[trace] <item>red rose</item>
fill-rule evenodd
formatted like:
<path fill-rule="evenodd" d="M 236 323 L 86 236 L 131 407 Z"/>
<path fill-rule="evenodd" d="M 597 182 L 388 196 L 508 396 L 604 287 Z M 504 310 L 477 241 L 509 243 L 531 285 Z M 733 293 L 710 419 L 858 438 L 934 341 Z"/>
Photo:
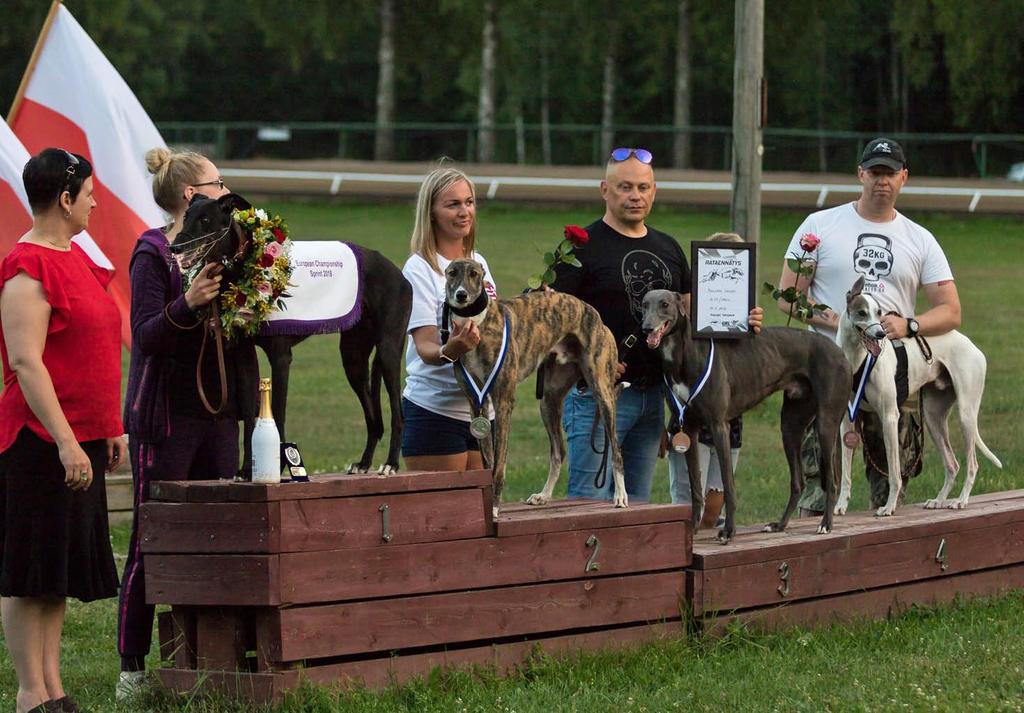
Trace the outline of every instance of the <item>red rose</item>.
<path fill-rule="evenodd" d="M 246 303 L 247 299 L 246 295 L 240 292 L 235 295 L 235 304 L 238 306 L 242 306 Z"/>
<path fill-rule="evenodd" d="M 277 243 L 282 244 L 286 238 L 285 234 L 280 228 L 276 227 L 271 231 Z"/>
<path fill-rule="evenodd" d="M 581 247 L 589 242 L 589 235 L 586 230 L 576 225 L 567 225 L 564 229 L 564 235 L 565 239 L 571 242 L 574 247 Z"/>
<path fill-rule="evenodd" d="M 274 262 L 274 257 L 266 253 L 261 256 L 259 263 L 262 268 L 268 268 L 272 266 Z"/>
<path fill-rule="evenodd" d="M 812 233 L 807 233 L 802 236 L 799 243 L 801 248 L 806 252 L 812 252 L 817 248 L 820 243 L 820 239 Z"/>

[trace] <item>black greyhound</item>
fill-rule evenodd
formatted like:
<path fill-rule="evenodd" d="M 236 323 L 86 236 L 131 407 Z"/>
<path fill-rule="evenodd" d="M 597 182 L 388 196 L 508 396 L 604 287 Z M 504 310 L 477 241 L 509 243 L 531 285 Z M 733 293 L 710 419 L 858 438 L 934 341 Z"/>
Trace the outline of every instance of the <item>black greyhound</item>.
<path fill-rule="evenodd" d="M 387 459 L 378 472 L 389 473 L 398 470 L 402 423 L 400 400 L 401 359 L 412 302 L 412 289 L 399 268 L 375 250 L 359 247 L 363 257 L 359 277 L 363 282 L 361 319 L 340 335 L 340 353 L 345 374 L 362 407 L 367 431 L 366 445 L 359 461 L 351 464 L 347 471 L 365 473 L 370 469 L 376 447 L 385 432 L 380 400 L 382 379 L 388 393 L 391 415 L 390 441 Z M 181 231 L 171 245 L 171 252 L 203 255 L 205 261 L 225 264 L 222 286 L 230 285 L 235 274 L 232 263 L 247 242 L 242 228 L 232 218 L 232 211 L 249 209 L 252 205 L 239 195 L 231 193 L 216 200 L 197 195 L 187 209 Z M 284 441 L 288 387 L 293 347 L 307 336 L 255 337 L 255 342 L 268 356 L 272 374 L 272 408 L 275 421 Z M 251 437 L 254 421 L 246 420 L 243 464 L 251 463 Z M 245 375 L 255 395 L 258 374 Z M 248 478 L 248 468 L 242 466 L 242 476 Z"/>
<path fill-rule="evenodd" d="M 765 531 L 784 531 L 798 501 L 804 484 L 800 450 L 803 434 L 813 418 L 820 443 L 822 482 L 827 502 L 818 533 L 831 531 L 836 493 L 838 431 L 851 390 L 851 367 L 839 347 L 826 337 L 808 331 L 782 327 L 765 327 L 755 338 L 717 341 L 709 378 L 697 395 L 692 393 L 709 363 L 710 342 L 691 338 L 689 320 L 679 294 L 665 290 L 648 291 L 643 300 L 643 326 L 649 348 L 659 350 L 664 373 L 681 403 L 687 403 L 683 429 L 694 444 L 701 425 L 708 425 L 719 459 L 725 493 L 726 522 L 718 537 L 724 544 L 734 536 L 736 498 L 729 443 L 729 422 L 780 389 L 784 394 L 781 416 L 782 439 L 791 474 L 789 499 L 780 520 L 766 526 Z M 686 456 L 692 495 L 694 528 L 699 525 L 704 504 L 696 448 L 688 448 Z"/>

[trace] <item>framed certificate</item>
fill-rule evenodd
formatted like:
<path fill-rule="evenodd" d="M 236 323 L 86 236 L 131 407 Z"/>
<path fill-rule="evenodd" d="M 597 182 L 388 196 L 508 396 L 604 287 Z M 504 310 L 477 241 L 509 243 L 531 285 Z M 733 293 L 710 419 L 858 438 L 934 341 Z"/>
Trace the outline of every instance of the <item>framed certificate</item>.
<path fill-rule="evenodd" d="M 691 243 L 691 334 L 698 338 L 738 338 L 750 334 L 748 315 L 755 303 L 755 286 L 756 244 L 744 242 L 700 241 Z"/>

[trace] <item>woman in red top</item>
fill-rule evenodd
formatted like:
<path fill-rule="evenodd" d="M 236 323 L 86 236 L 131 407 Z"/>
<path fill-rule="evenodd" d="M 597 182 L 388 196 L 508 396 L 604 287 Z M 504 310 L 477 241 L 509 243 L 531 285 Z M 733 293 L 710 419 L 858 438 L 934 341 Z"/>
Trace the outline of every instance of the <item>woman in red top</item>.
<path fill-rule="evenodd" d="M 67 595 L 86 601 L 117 595 L 117 576 L 108 533 L 104 474 L 126 456 L 119 413 L 120 373 L 120 315 L 106 289 L 112 273 L 96 265 L 71 238 L 86 228 L 94 206 L 92 169 L 86 158 L 58 149 L 46 149 L 28 161 L 22 176 L 33 215 L 33 226 L 0 265 L 0 318 L 4 392 L 0 398 L 0 598 L 4 635 L 19 681 L 15 710 L 19 712 L 78 710 L 63 690 L 59 667 L 59 650 Z"/>

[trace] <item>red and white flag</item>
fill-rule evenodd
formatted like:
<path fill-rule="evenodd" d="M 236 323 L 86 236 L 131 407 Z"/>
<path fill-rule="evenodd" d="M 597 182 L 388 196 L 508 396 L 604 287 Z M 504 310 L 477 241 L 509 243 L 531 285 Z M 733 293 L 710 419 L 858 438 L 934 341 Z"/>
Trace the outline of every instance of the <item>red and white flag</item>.
<path fill-rule="evenodd" d="M 32 224 L 31 212 L 22 180 L 22 170 L 31 156 L 6 124 L 0 120 L 0 214 L 3 218 L 0 222 L 0 256 L 5 255 L 11 251 L 16 243 L 30 228 Z M 73 238 L 75 242 L 81 246 L 97 264 L 109 268 L 113 267 L 106 256 L 98 247 L 86 231 Z"/>
<path fill-rule="evenodd" d="M 60 2 L 53 4 L 23 84 L 23 94 L 15 100 L 8 122 L 27 150 L 33 154 L 53 145 L 85 156 L 94 167 L 94 195 L 99 205 L 90 218 L 90 234 L 116 270 L 110 291 L 121 310 L 123 341 L 130 346 L 128 262 L 139 234 L 166 221 L 151 194 L 151 181 L 143 156 L 148 149 L 166 145 L 136 96 L 70 12 Z"/>

